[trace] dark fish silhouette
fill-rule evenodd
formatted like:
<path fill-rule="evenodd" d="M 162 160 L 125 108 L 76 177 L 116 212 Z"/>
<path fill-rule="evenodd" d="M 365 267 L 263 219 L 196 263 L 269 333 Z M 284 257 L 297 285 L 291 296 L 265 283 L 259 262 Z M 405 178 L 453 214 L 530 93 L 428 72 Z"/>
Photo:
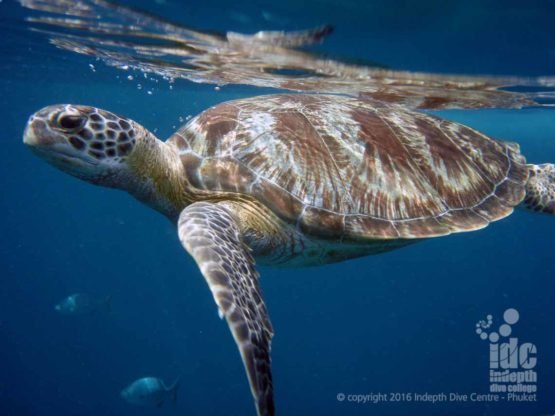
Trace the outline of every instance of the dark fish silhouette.
<path fill-rule="evenodd" d="M 91 298 L 88 294 L 82 293 L 76 293 L 69 296 L 56 305 L 55 306 L 55 310 L 62 314 L 69 315 L 73 315 L 93 313 L 99 311 L 111 311 L 112 296 L 109 295 L 102 299 Z"/>
<path fill-rule="evenodd" d="M 152 406 L 161 407 L 165 401 L 171 401 L 175 407 L 176 403 L 178 387 L 179 387 L 179 378 L 170 386 L 166 386 L 162 379 L 154 377 L 144 377 L 133 382 L 121 392 L 121 396 L 128 402 L 135 405 L 146 406 Z"/>

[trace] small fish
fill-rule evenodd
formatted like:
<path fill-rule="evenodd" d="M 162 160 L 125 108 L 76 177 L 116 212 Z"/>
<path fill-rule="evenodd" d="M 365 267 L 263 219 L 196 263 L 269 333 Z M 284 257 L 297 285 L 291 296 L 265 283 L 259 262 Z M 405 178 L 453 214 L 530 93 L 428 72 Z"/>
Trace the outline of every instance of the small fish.
<path fill-rule="evenodd" d="M 161 407 L 166 400 L 171 400 L 174 406 L 175 406 L 177 398 L 177 392 L 179 385 L 179 377 L 171 386 L 167 387 L 161 379 L 154 377 L 146 377 L 137 380 L 132 383 L 121 392 L 121 396 L 128 402 L 135 405 L 146 406 L 152 406 Z"/>
<path fill-rule="evenodd" d="M 57 312 L 66 315 L 74 315 L 92 313 L 98 311 L 111 311 L 111 306 L 112 296 L 110 295 L 106 296 L 105 298 L 100 300 L 91 298 L 89 295 L 81 293 L 77 293 L 69 296 L 54 307 Z"/>

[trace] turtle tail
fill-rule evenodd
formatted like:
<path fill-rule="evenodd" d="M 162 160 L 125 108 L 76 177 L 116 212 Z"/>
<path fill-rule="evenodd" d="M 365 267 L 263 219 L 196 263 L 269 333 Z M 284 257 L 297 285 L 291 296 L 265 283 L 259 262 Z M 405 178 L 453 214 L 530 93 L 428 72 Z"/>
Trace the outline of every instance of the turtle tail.
<path fill-rule="evenodd" d="M 530 171 L 528 181 L 526 185 L 526 196 L 524 200 L 524 205 L 529 209 L 536 212 L 542 212 L 550 214 L 555 214 L 555 165 L 550 163 L 538 165 L 528 165 Z"/>

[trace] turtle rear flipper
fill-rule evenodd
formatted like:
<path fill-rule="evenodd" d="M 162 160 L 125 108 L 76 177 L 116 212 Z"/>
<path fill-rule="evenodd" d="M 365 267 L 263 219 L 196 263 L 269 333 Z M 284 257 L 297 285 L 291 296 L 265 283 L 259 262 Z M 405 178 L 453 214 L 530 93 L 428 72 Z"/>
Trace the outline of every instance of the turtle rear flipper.
<path fill-rule="evenodd" d="M 555 164 L 545 163 L 547 164 L 535 165 L 528 165 L 530 169 L 530 173 L 526 188 L 526 196 L 524 202 L 524 204 L 527 208 L 536 212 L 542 212 L 551 214 L 555 214 Z"/>

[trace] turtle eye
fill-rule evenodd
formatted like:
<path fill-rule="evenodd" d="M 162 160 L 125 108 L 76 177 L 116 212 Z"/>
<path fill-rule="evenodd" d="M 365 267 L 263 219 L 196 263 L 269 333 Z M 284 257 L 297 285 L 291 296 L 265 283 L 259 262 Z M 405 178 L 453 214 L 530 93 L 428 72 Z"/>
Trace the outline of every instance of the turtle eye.
<path fill-rule="evenodd" d="M 72 130 L 76 129 L 82 126 L 85 122 L 85 118 L 80 115 L 66 114 L 62 114 L 58 119 L 59 124 L 63 129 Z"/>

